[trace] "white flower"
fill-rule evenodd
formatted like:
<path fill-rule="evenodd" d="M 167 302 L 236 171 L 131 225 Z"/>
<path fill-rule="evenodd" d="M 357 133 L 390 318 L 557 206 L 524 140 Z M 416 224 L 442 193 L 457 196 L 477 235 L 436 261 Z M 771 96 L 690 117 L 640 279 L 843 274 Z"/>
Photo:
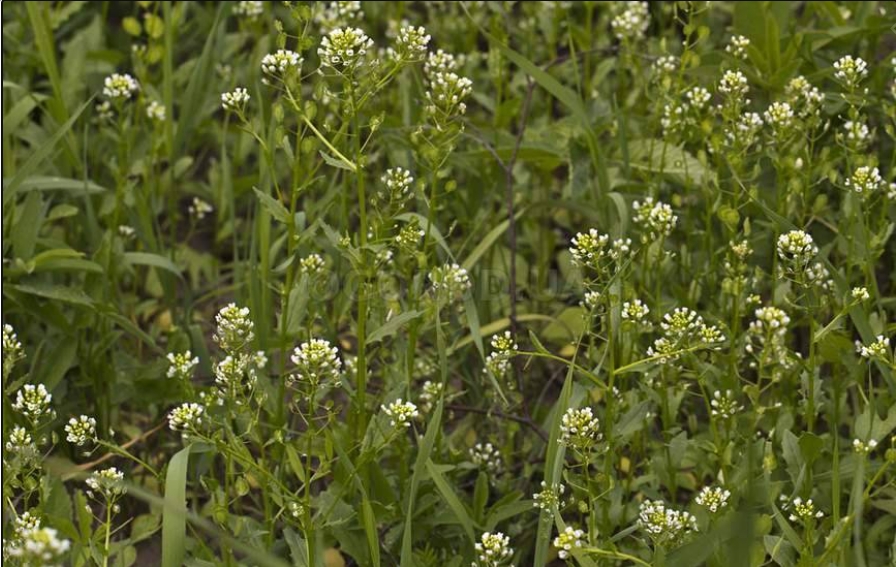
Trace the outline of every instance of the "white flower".
<path fill-rule="evenodd" d="M 209 203 L 198 197 L 194 197 L 191 204 L 188 208 L 188 214 L 197 220 L 203 220 L 206 216 L 214 211 L 214 207 Z"/>
<path fill-rule="evenodd" d="M 815 245 L 811 235 L 801 230 L 794 230 L 784 234 L 780 235 L 777 242 L 777 251 L 779 258 L 783 261 L 804 266 L 818 253 L 818 249 Z"/>
<path fill-rule="evenodd" d="M 541 480 L 541 492 L 537 492 L 532 495 L 532 506 L 546 512 L 550 512 L 555 508 L 561 508 L 565 505 L 561 499 L 566 491 L 566 487 L 556 482 L 549 486 L 547 482 Z"/>
<path fill-rule="evenodd" d="M 202 418 L 205 413 L 205 407 L 196 403 L 185 403 L 180 406 L 172 410 L 168 415 L 169 426 L 171 430 L 180 431 L 196 430 L 202 424 Z"/>
<path fill-rule="evenodd" d="M 136 234 L 136 230 L 132 227 L 128 225 L 118 225 L 118 234 L 123 238 L 127 240 L 133 238 Z"/>
<path fill-rule="evenodd" d="M 706 508 L 713 514 L 719 512 L 722 508 L 726 507 L 730 496 L 730 492 L 720 487 L 713 487 L 705 486 L 695 499 L 697 504 Z"/>
<path fill-rule="evenodd" d="M 414 178 L 407 169 L 399 167 L 394 167 L 386 170 L 384 174 L 380 179 L 386 190 L 381 195 L 381 199 L 395 202 L 399 202 L 408 197 L 410 193 L 410 188 L 414 181 Z"/>
<path fill-rule="evenodd" d="M 242 112 L 247 104 L 251 97 L 246 88 L 238 87 L 230 92 L 226 92 L 221 94 L 222 107 L 227 110 Z"/>
<path fill-rule="evenodd" d="M 488 473 L 495 474 L 499 474 L 502 469 L 502 461 L 500 453 L 491 442 L 487 443 L 477 443 L 469 449 L 469 453 L 472 463 L 478 467 L 485 469 Z"/>
<path fill-rule="evenodd" d="M 235 303 L 230 303 L 219 311 L 216 317 L 217 328 L 214 337 L 215 342 L 226 352 L 231 353 L 240 350 L 254 339 L 254 324 L 250 317 L 250 309 L 237 307 Z"/>
<path fill-rule="evenodd" d="M 321 33 L 325 34 L 338 27 L 342 27 L 351 22 L 362 19 L 364 14 L 362 10 L 360 1 L 335 1 L 331 2 L 327 2 L 323 10 L 316 13 L 314 18 L 316 22 L 321 25 Z M 319 5 L 322 3 L 315 3 Z"/>
<path fill-rule="evenodd" d="M 350 72 L 362 64 L 369 50 L 374 44 L 373 40 L 369 38 L 365 32 L 359 28 L 346 27 L 335 29 L 322 39 L 321 46 L 317 51 L 322 66 L 328 66 L 338 71 Z"/>
<path fill-rule="evenodd" d="M 27 383 L 16 393 L 16 400 L 13 405 L 13 409 L 20 413 L 32 422 L 36 422 L 44 417 L 52 417 L 55 413 L 50 406 L 52 400 L 52 396 L 43 384 L 32 385 Z"/>
<path fill-rule="evenodd" d="M 708 90 L 702 87 L 695 87 L 686 92 L 685 96 L 688 100 L 690 107 L 696 110 L 702 110 L 711 99 L 711 95 Z"/>
<path fill-rule="evenodd" d="M 518 345 L 513 339 L 510 331 L 505 331 L 504 335 L 496 335 L 491 338 L 491 345 L 493 350 L 486 359 L 486 369 L 496 377 L 500 378 L 505 376 L 510 367 L 510 360 L 518 350 Z"/>
<path fill-rule="evenodd" d="M 884 188 L 884 182 L 877 167 L 863 166 L 857 168 L 851 177 L 846 180 L 846 186 L 849 187 L 858 194 L 868 195 Z"/>
<path fill-rule="evenodd" d="M 2 367 L 4 379 L 4 384 L 11 374 L 13 369 L 18 362 L 25 358 L 24 349 L 15 332 L 12 326 L 8 324 L 4 324 L 2 330 Z"/>
<path fill-rule="evenodd" d="M 650 232 L 641 239 L 645 242 L 650 238 L 656 238 L 660 236 L 670 236 L 676 225 L 678 218 L 673 212 L 669 205 L 661 202 L 654 202 L 653 197 L 646 197 L 643 202 L 638 201 L 634 201 L 632 205 L 635 212 L 635 223 L 643 226 Z"/>
<path fill-rule="evenodd" d="M 611 20 L 611 27 L 614 34 L 620 41 L 631 40 L 636 40 L 642 38 L 646 32 L 649 26 L 649 10 L 647 2 L 639 1 L 629 1 L 617 3 L 626 9 Z"/>
<path fill-rule="evenodd" d="M 315 385 L 331 381 L 337 387 L 340 383 L 342 363 L 338 356 L 338 349 L 330 344 L 327 340 L 313 338 L 294 349 L 291 360 L 296 366 L 295 374 L 288 379 L 293 382 L 299 381 Z"/>
<path fill-rule="evenodd" d="M 868 345 L 864 345 L 860 342 L 856 342 L 857 351 L 861 357 L 869 359 L 886 359 L 889 355 L 890 339 L 882 335 L 878 335 L 875 341 Z"/>
<path fill-rule="evenodd" d="M 301 272 L 313 276 L 320 275 L 324 273 L 326 266 L 326 264 L 322 256 L 316 253 L 312 253 L 301 259 L 299 263 Z"/>
<path fill-rule="evenodd" d="M 299 68 L 303 61 L 299 54 L 293 51 L 284 49 L 279 49 L 274 53 L 268 54 L 263 57 L 261 65 L 263 72 L 273 77 L 281 77 L 288 73 L 290 70 Z"/>
<path fill-rule="evenodd" d="M 59 538 L 58 533 L 54 528 L 42 527 L 36 526 L 17 530 L 16 540 L 4 547 L 4 558 L 10 558 L 16 561 L 18 565 L 33 567 L 55 567 L 61 565 L 63 556 L 69 551 L 71 544 L 69 540 Z"/>
<path fill-rule="evenodd" d="M 740 71 L 733 71 L 729 70 L 724 73 L 719 85 L 718 90 L 722 93 L 731 97 L 743 97 L 749 90 L 747 79 Z"/>
<path fill-rule="evenodd" d="M 501 532 L 490 533 L 486 531 L 481 537 L 480 542 L 475 543 L 474 548 L 478 558 L 478 562 L 473 562 L 473 567 L 495 567 L 506 564 L 514 553 L 510 545 L 510 539 Z"/>
<path fill-rule="evenodd" d="M 558 555 L 561 559 L 565 559 L 569 557 L 570 553 L 573 549 L 581 548 L 584 544 L 583 538 L 585 534 L 582 529 L 574 529 L 568 525 L 563 532 L 562 532 L 553 540 L 553 546 L 559 549 Z"/>
<path fill-rule="evenodd" d="M 70 418 L 64 429 L 67 435 L 66 440 L 71 443 L 78 446 L 83 446 L 89 442 L 93 442 L 96 438 L 96 419 L 85 415 L 80 416 Z"/>
<path fill-rule="evenodd" d="M 251 1 L 243 0 L 236 3 L 236 5 L 233 9 L 233 15 L 241 16 L 249 20 L 255 20 L 264 13 L 264 2 L 260 1 Z"/>
<path fill-rule="evenodd" d="M 779 308 L 770 306 L 760 308 L 755 311 L 756 320 L 750 323 L 750 331 L 759 334 L 767 334 L 784 335 L 790 320 L 788 314 Z"/>
<path fill-rule="evenodd" d="M 427 102 L 425 110 L 438 120 L 447 119 L 457 115 L 464 115 L 467 107 L 464 100 L 472 91 L 472 82 L 469 78 L 463 77 L 451 71 L 437 71 L 429 77 L 429 88 L 424 95 Z"/>
<path fill-rule="evenodd" d="M 105 78 L 104 82 L 103 95 L 110 99 L 121 99 L 125 100 L 130 99 L 133 95 L 139 91 L 140 87 L 138 82 L 129 74 L 123 74 L 115 73 Z"/>
<path fill-rule="evenodd" d="M 868 75 L 867 64 L 862 58 L 853 58 L 850 54 L 842 57 L 832 65 L 835 69 L 835 77 L 851 90 L 857 86 L 859 82 Z"/>
<path fill-rule="evenodd" d="M 878 444 L 876 440 L 872 439 L 866 442 L 865 442 L 857 438 L 853 440 L 853 447 L 855 452 L 861 454 L 868 454 L 876 448 Z"/>
<path fill-rule="evenodd" d="M 860 302 L 862 301 L 866 301 L 870 299 L 870 293 L 866 287 L 854 287 L 851 291 L 851 297 L 855 300 Z"/>
<path fill-rule="evenodd" d="M 678 58 L 672 55 L 664 55 L 666 56 L 661 56 L 654 62 L 653 67 L 654 72 L 658 74 L 670 74 L 678 70 L 680 64 Z"/>
<path fill-rule="evenodd" d="M 717 389 L 713 394 L 710 404 L 711 408 L 711 416 L 724 420 L 733 418 L 736 414 L 744 409 L 742 405 L 738 403 L 731 390 L 727 390 L 723 393 Z"/>
<path fill-rule="evenodd" d="M 391 418 L 390 423 L 393 427 L 400 426 L 407 428 L 411 426 L 411 421 L 419 416 L 417 406 L 411 402 L 404 402 L 399 398 L 388 405 L 382 405 L 381 408 L 386 415 Z"/>
<path fill-rule="evenodd" d="M 590 406 L 578 409 L 568 408 L 561 419 L 559 443 L 583 451 L 588 450 L 602 440 L 599 419 L 595 417 Z"/>
<path fill-rule="evenodd" d="M 788 129 L 793 123 L 794 113 L 790 104 L 786 102 L 773 102 L 764 113 L 764 120 L 776 133 Z"/>
<path fill-rule="evenodd" d="M 844 129 L 846 132 L 846 136 L 847 140 L 858 143 L 863 143 L 869 138 L 870 132 L 868 126 L 864 123 L 857 121 L 849 120 L 844 123 Z"/>
<path fill-rule="evenodd" d="M 434 268 L 429 274 L 429 278 L 432 284 L 433 289 L 443 294 L 451 299 L 458 297 L 471 288 L 471 283 L 466 269 L 455 263 Z"/>
<path fill-rule="evenodd" d="M 425 57 L 431 37 L 422 26 L 418 27 L 410 26 L 403 26 L 400 30 L 398 36 L 395 40 L 397 45 L 396 51 L 399 59 L 410 61 L 421 61 Z"/>
<path fill-rule="evenodd" d="M 741 35 L 736 35 L 731 38 L 729 43 L 726 47 L 726 52 L 739 59 L 746 59 L 746 50 L 751 43 L 749 39 Z"/>
<path fill-rule="evenodd" d="M 112 467 L 93 473 L 85 482 L 92 491 L 97 492 L 101 495 L 108 501 L 114 500 L 126 492 L 124 484 L 124 474 L 115 467 Z"/>
<path fill-rule="evenodd" d="M 422 387 L 422 391 L 419 397 L 422 411 L 426 413 L 431 411 L 435 403 L 441 395 L 443 388 L 443 383 L 426 380 Z"/>
<path fill-rule="evenodd" d="M 166 120 L 166 107 L 157 101 L 153 100 L 146 106 L 146 115 L 149 120 L 162 122 Z"/>
<path fill-rule="evenodd" d="M 622 319 L 638 322 L 642 321 L 649 313 L 650 311 L 647 305 L 643 303 L 640 299 L 634 299 L 630 302 L 624 302 L 622 306 L 621 315 Z"/>
<path fill-rule="evenodd" d="M 811 498 L 804 501 L 799 497 L 795 497 L 788 506 L 785 504 L 782 508 L 791 512 L 788 519 L 793 522 L 800 521 L 804 523 L 811 522 L 816 519 L 820 519 L 824 516 L 823 512 L 817 510 Z"/>
<path fill-rule="evenodd" d="M 14 426 L 5 445 L 6 451 L 10 453 L 29 454 L 33 453 L 36 449 L 31 436 L 26 429 L 20 426 Z"/>
<path fill-rule="evenodd" d="M 452 54 L 446 52 L 442 49 L 439 49 L 435 52 L 430 52 L 424 65 L 424 73 L 431 82 L 435 75 L 439 73 L 453 72 L 457 70 L 458 66 L 457 58 Z"/>
<path fill-rule="evenodd" d="M 656 541 L 667 541 L 676 542 L 680 541 L 689 534 L 697 531 L 696 519 L 689 512 L 676 510 L 666 507 L 665 502 L 645 500 L 640 507 L 638 523 L 639 527 L 644 530 Z"/>
<path fill-rule="evenodd" d="M 193 370 L 199 363 L 199 358 L 192 356 L 191 352 L 188 350 L 183 353 L 167 353 L 167 359 L 170 363 L 166 374 L 168 378 L 176 378 L 182 380 L 190 380 Z"/>

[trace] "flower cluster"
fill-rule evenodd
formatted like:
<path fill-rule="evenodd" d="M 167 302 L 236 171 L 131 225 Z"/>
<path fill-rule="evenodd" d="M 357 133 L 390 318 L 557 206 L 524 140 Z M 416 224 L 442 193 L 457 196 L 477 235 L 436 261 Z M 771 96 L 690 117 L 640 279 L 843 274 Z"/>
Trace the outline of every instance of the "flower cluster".
<path fill-rule="evenodd" d="M 753 333 L 764 336 L 783 336 L 786 332 L 787 326 L 790 322 L 790 319 L 786 312 L 778 308 L 769 306 L 757 309 L 755 312 L 756 319 L 750 323 L 749 330 Z"/>
<path fill-rule="evenodd" d="M 638 525 L 641 529 L 645 530 L 658 545 L 662 543 L 676 543 L 681 541 L 689 534 L 698 531 L 696 521 L 693 515 L 686 511 L 680 511 L 665 507 L 665 502 L 646 500 L 640 506 Z"/>
<path fill-rule="evenodd" d="M 561 419 L 559 443 L 580 451 L 587 451 L 602 440 L 599 419 L 595 417 L 590 406 L 578 409 L 568 408 Z"/>
<path fill-rule="evenodd" d="M 102 496 L 106 501 L 111 502 L 115 500 L 126 492 L 126 488 L 124 485 L 124 474 L 115 467 L 111 467 L 93 473 L 85 482 L 91 491 L 95 492 Z"/>
<path fill-rule="evenodd" d="M 611 21 L 611 27 L 614 34 L 620 41 L 634 41 L 642 38 L 645 34 L 649 26 L 649 14 L 648 3 L 643 1 L 628 1 L 619 3 L 624 7 L 623 11 L 614 17 Z"/>
<path fill-rule="evenodd" d="M 291 360 L 296 366 L 295 373 L 288 378 L 292 382 L 302 382 L 315 387 L 320 384 L 330 383 L 337 387 L 340 383 L 342 363 L 338 356 L 338 349 L 326 340 L 313 338 L 294 349 Z"/>
<path fill-rule="evenodd" d="M 226 353 L 235 353 L 242 350 L 255 339 L 254 324 L 250 317 L 250 310 L 245 307 L 237 307 L 235 303 L 230 303 L 219 311 L 216 317 L 217 329 L 213 339 Z"/>
<path fill-rule="evenodd" d="M 197 221 L 203 220 L 206 216 L 214 211 L 213 206 L 199 197 L 194 197 L 191 204 L 188 208 L 188 212 L 191 218 L 195 219 Z"/>
<path fill-rule="evenodd" d="M 857 168 L 851 177 L 846 180 L 846 186 L 850 188 L 858 194 L 868 196 L 879 190 L 884 188 L 885 184 L 877 167 L 862 166 Z"/>
<path fill-rule="evenodd" d="M 705 486 L 694 500 L 697 504 L 706 508 L 713 514 L 717 513 L 726 506 L 731 495 L 729 491 L 720 487 L 713 487 Z"/>
<path fill-rule="evenodd" d="M 322 256 L 316 253 L 312 253 L 301 259 L 299 263 L 300 271 L 304 274 L 311 276 L 316 276 L 321 275 L 325 272 L 326 264 Z"/>
<path fill-rule="evenodd" d="M 792 271 L 797 272 L 804 269 L 818 252 L 811 235 L 801 230 L 794 230 L 779 236 L 777 243 L 777 252 L 778 256 Z"/>
<path fill-rule="evenodd" d="M 419 417 L 419 412 L 416 405 L 410 401 L 404 402 L 400 397 L 396 400 L 388 405 L 382 405 L 381 408 L 385 414 L 390 418 L 390 425 L 394 427 L 402 427 L 409 428 L 413 419 Z"/>
<path fill-rule="evenodd" d="M 646 242 L 650 239 L 669 236 L 677 224 L 678 218 L 672 211 L 671 207 L 667 204 L 660 202 L 654 202 L 653 197 L 647 197 L 643 202 L 637 201 L 633 201 L 633 207 L 635 214 L 635 222 L 643 226 L 648 233 L 642 236 L 642 241 Z"/>
<path fill-rule="evenodd" d="M 441 395 L 443 390 L 443 385 L 439 382 L 435 382 L 428 380 L 423 383 L 422 391 L 419 397 L 421 410 L 425 413 L 430 412 L 434 406 L 435 403 Z"/>
<path fill-rule="evenodd" d="M 797 109 L 797 113 L 800 118 L 805 119 L 813 115 L 817 116 L 820 110 L 824 97 L 820 92 L 818 88 L 812 85 L 802 76 L 797 76 L 788 83 L 785 89 L 785 94 L 788 96 L 791 107 Z"/>
<path fill-rule="evenodd" d="M 66 439 L 68 442 L 78 446 L 83 446 L 96 440 L 96 419 L 85 415 L 81 415 L 77 417 L 70 418 L 64 429 L 65 433 L 67 434 Z"/>
<path fill-rule="evenodd" d="M 780 498 L 784 502 L 782 509 L 790 512 L 788 519 L 792 522 L 800 521 L 804 523 L 813 522 L 824 517 L 824 513 L 816 508 L 811 498 L 804 500 L 800 497 L 795 497 L 789 503 L 783 494 Z"/>
<path fill-rule="evenodd" d="M 513 550 L 510 546 L 510 539 L 501 532 L 490 533 L 486 531 L 481 537 L 480 542 L 475 543 L 474 547 L 477 555 L 478 561 L 473 563 L 473 567 L 498 567 L 507 564 L 513 554 Z"/>
<path fill-rule="evenodd" d="M 382 200 L 395 203 L 400 202 L 410 196 L 410 188 L 414 181 L 413 177 L 408 170 L 400 167 L 394 167 L 386 170 L 381 180 L 386 190 L 379 195 Z"/>
<path fill-rule="evenodd" d="M 495 475 L 500 473 L 503 465 L 500 453 L 489 441 L 485 443 L 477 443 L 469 449 L 470 458 L 473 464 L 491 474 Z"/>
<path fill-rule="evenodd" d="M 258 1 L 240 0 L 242 1 L 237 2 L 233 9 L 233 14 L 244 18 L 248 20 L 254 20 L 261 16 L 264 12 L 264 2 Z"/>
<path fill-rule="evenodd" d="M 394 239 L 399 248 L 407 252 L 412 252 L 417 250 L 421 239 L 425 236 L 425 232 L 420 228 L 419 221 L 413 219 L 400 229 L 398 234 Z"/>
<path fill-rule="evenodd" d="M 855 287 L 851 289 L 850 295 L 853 300 L 859 302 L 866 301 L 870 299 L 870 294 L 867 287 L 862 286 L 860 287 Z"/>
<path fill-rule="evenodd" d="M 747 94 L 749 90 L 747 79 L 740 71 L 734 71 L 728 70 L 723 75 L 719 83 L 718 90 L 721 93 L 731 98 L 741 98 Z"/>
<path fill-rule="evenodd" d="M 720 343 L 726 339 L 718 327 L 706 324 L 702 317 L 688 307 L 682 307 L 665 314 L 660 324 L 665 336 L 655 340 L 653 346 L 647 349 L 648 356 L 658 358 L 661 364 L 674 360 L 685 350 L 694 350 L 702 348 L 717 350 Z"/>
<path fill-rule="evenodd" d="M 745 408 L 736 399 L 732 390 L 726 390 L 723 392 L 717 389 L 713 394 L 710 403 L 710 412 L 711 416 L 724 420 L 730 419 Z"/>
<path fill-rule="evenodd" d="M 874 450 L 877 447 L 878 443 L 876 440 L 872 439 L 865 442 L 859 439 L 854 439 L 852 444 L 855 452 L 859 454 L 867 454 Z"/>
<path fill-rule="evenodd" d="M 582 529 L 575 529 L 568 525 L 553 541 L 553 546 L 559 550 L 558 555 L 561 559 L 567 559 L 573 549 L 579 549 L 585 544 L 583 539 L 585 535 Z"/>
<path fill-rule="evenodd" d="M 124 74 L 114 73 L 104 79 L 103 95 L 108 98 L 114 100 L 128 100 L 139 91 L 140 87 L 139 83 L 129 74 Z"/>
<path fill-rule="evenodd" d="M 465 114 L 467 106 L 464 100 L 472 93 L 472 82 L 469 78 L 463 77 L 452 71 L 437 71 L 428 76 L 429 88 L 424 95 L 427 102 L 425 110 L 438 121 Z"/>
<path fill-rule="evenodd" d="M 344 26 L 353 21 L 362 19 L 364 15 L 360 1 L 339 1 L 327 2 L 323 10 L 315 14 L 315 20 L 321 27 L 321 32 L 325 34 L 336 28 Z"/>
<path fill-rule="evenodd" d="M 15 365 L 25 357 L 24 349 L 15 332 L 12 326 L 4 323 L 2 331 L 2 366 L 4 379 L 4 383 L 7 381 Z"/>
<path fill-rule="evenodd" d="M 403 62 L 409 62 L 422 61 L 425 57 L 427 53 L 427 48 L 431 38 L 426 29 L 421 26 L 416 27 L 412 26 L 403 26 L 399 31 L 398 35 L 395 40 L 396 46 L 394 53 L 396 59 Z"/>
<path fill-rule="evenodd" d="M 867 64 L 862 58 L 853 58 L 850 54 L 842 57 L 832 65 L 835 70 L 834 77 L 840 81 L 850 90 L 855 89 L 861 81 L 868 75 Z"/>
<path fill-rule="evenodd" d="M 36 451 L 36 447 L 31 436 L 26 429 L 20 426 L 14 426 L 5 445 L 6 452 L 16 454 L 32 454 Z"/>
<path fill-rule="evenodd" d="M 604 274 L 608 270 L 619 260 L 627 256 L 631 249 L 631 239 L 618 239 L 611 241 L 608 235 L 599 233 L 596 229 L 591 229 L 586 233 L 578 233 L 571 241 L 572 245 L 569 250 L 572 256 L 572 263 L 583 270 L 590 269 L 600 274 Z"/>
<path fill-rule="evenodd" d="M 562 508 L 565 504 L 561 498 L 565 492 L 565 485 L 556 482 L 548 486 L 546 481 L 541 481 L 541 491 L 533 495 L 533 506 L 543 511 L 549 512 L 556 508 Z"/>
<path fill-rule="evenodd" d="M 179 380 L 184 380 L 188 381 L 192 376 L 193 370 L 199 363 L 199 357 L 193 357 L 191 351 L 188 350 L 182 353 L 168 353 L 167 358 L 169 362 L 169 366 L 166 374 L 168 378 L 175 378 Z"/>
<path fill-rule="evenodd" d="M 639 299 L 634 299 L 630 302 L 624 302 L 622 306 L 621 313 L 622 319 L 634 322 L 639 322 L 643 321 L 650 311 L 649 307 Z"/>
<path fill-rule="evenodd" d="M 205 407 L 197 403 L 185 403 L 171 411 L 168 415 L 169 428 L 174 431 L 194 431 L 198 429 L 202 422 L 203 415 L 205 414 Z"/>
<path fill-rule="evenodd" d="M 432 78 L 438 73 L 455 72 L 458 68 L 458 62 L 456 57 L 452 54 L 447 52 L 442 49 L 438 49 L 437 51 L 429 53 L 424 64 L 424 73 L 428 78 Z"/>
<path fill-rule="evenodd" d="M 17 391 L 15 403 L 12 408 L 34 424 L 45 418 L 51 419 L 55 416 L 55 412 L 50 406 L 52 400 L 52 396 L 47 390 L 45 385 L 41 384 L 34 385 L 27 384 Z"/>
<path fill-rule="evenodd" d="M 146 108 L 146 115 L 148 119 L 152 121 L 163 122 L 166 120 L 167 114 L 166 107 L 158 101 L 153 100 L 149 102 Z"/>
<path fill-rule="evenodd" d="M 794 110 L 788 102 L 774 102 L 768 107 L 763 116 L 765 122 L 772 130 L 772 134 L 776 139 L 781 140 L 788 134 L 790 129 L 794 122 Z"/>
<path fill-rule="evenodd" d="M 284 49 L 278 49 L 275 53 L 267 54 L 262 58 L 261 68 L 263 72 L 275 78 L 284 78 L 291 70 L 300 68 L 303 61 L 302 57 L 297 53 L 293 51 Z"/>
<path fill-rule="evenodd" d="M 71 541 L 59 538 L 58 533 L 55 529 L 47 527 L 41 527 L 39 519 L 29 516 L 26 521 L 21 521 L 25 514 L 16 521 L 14 537 L 4 545 L 3 552 L 4 559 L 9 558 L 23 566 L 29 566 L 54 567 L 62 565 L 62 560 L 71 547 Z"/>
<path fill-rule="evenodd" d="M 243 112 L 251 97 L 245 87 L 237 87 L 233 91 L 221 93 L 221 99 L 223 110 L 238 112 L 239 113 Z"/>
<path fill-rule="evenodd" d="M 856 341 L 856 349 L 859 355 L 864 358 L 869 359 L 887 360 L 890 355 L 890 339 L 882 335 L 877 335 L 875 341 L 867 345 L 863 345 L 860 341 Z"/>
<path fill-rule="evenodd" d="M 730 40 L 725 49 L 726 52 L 738 59 L 746 59 L 747 55 L 746 51 L 750 44 L 751 43 L 749 39 L 741 35 L 735 35 Z"/>
<path fill-rule="evenodd" d="M 489 355 L 486 360 L 485 366 L 487 371 L 491 373 L 497 378 L 503 378 L 507 373 L 510 367 L 510 360 L 518 350 L 518 345 L 513 339 L 510 331 L 506 331 L 503 335 L 496 335 L 492 337 L 491 344 L 493 350 Z"/>
<path fill-rule="evenodd" d="M 451 300 L 459 297 L 471 288 L 471 283 L 466 269 L 461 267 L 455 263 L 433 268 L 429 275 L 434 290 Z"/>
<path fill-rule="evenodd" d="M 322 39 L 321 44 L 317 51 L 322 65 L 330 67 L 337 71 L 347 74 L 351 73 L 361 65 L 366 57 L 368 51 L 375 44 L 361 28 L 344 27 L 335 29 Z"/>

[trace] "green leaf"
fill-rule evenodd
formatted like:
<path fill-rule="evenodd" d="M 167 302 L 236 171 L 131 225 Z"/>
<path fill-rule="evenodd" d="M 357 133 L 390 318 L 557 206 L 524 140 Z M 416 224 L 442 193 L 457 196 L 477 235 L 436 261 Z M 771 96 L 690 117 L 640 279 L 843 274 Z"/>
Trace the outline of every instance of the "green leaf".
<path fill-rule="evenodd" d="M 419 446 L 413 472 L 407 494 L 407 504 L 404 513 L 404 532 L 402 536 L 401 555 L 400 563 L 401 567 L 410 567 L 413 563 L 413 520 L 416 495 L 426 464 L 429 459 L 437 436 L 441 429 L 441 420 L 444 401 L 441 397 L 427 425 L 426 432 Z"/>
<path fill-rule="evenodd" d="M 179 567 L 183 565 L 186 548 L 186 521 L 187 517 L 186 498 L 186 485 L 189 456 L 193 445 L 191 445 L 181 450 L 172 457 L 169 463 L 166 476 L 162 528 L 162 567 Z"/>
<path fill-rule="evenodd" d="M 12 286 L 12 288 L 24 293 L 41 297 L 52 300 L 90 307 L 94 301 L 81 289 L 68 287 L 40 282 L 34 283 L 24 283 Z"/>
<path fill-rule="evenodd" d="M 475 540 L 475 534 L 472 520 L 466 508 L 460 500 L 440 471 L 440 467 L 434 464 L 431 459 L 428 459 L 426 465 L 428 471 L 437 489 L 454 514 L 468 538 L 471 542 Z"/>
<path fill-rule="evenodd" d="M 254 187 L 252 188 L 264 209 L 268 211 L 271 216 L 280 222 L 285 224 L 289 224 L 289 212 L 283 204 L 278 200 Z"/>
<path fill-rule="evenodd" d="M 141 252 L 126 252 L 124 255 L 126 261 L 134 265 L 141 265 L 158 268 L 169 272 L 177 276 L 182 279 L 181 271 L 171 260 L 157 254 Z"/>
<path fill-rule="evenodd" d="M 422 311 L 412 310 L 393 316 L 392 318 L 369 334 L 366 340 L 367 344 L 372 344 L 394 334 L 406 324 L 411 321 L 420 317 L 423 313 Z"/>
<path fill-rule="evenodd" d="M 107 192 L 108 189 L 88 180 L 81 180 L 52 176 L 33 176 L 24 180 L 19 187 L 19 192 L 34 191 L 67 191 L 76 194 L 89 195 Z M 4 179 L 4 192 L 12 180 Z"/>
<path fill-rule="evenodd" d="M 342 160 L 338 159 L 327 153 L 321 150 L 320 149 L 319 154 L 323 158 L 324 162 L 331 166 L 336 168 L 354 172 L 357 170 L 352 168 L 349 164 Z"/>
<path fill-rule="evenodd" d="M 462 263 L 462 267 L 468 270 L 472 268 L 501 235 L 507 230 L 510 224 L 509 219 L 505 219 L 491 230 L 470 253 Z M 514 218 L 517 221 L 526 211 L 525 207 L 515 213 Z"/>
<path fill-rule="evenodd" d="M 83 112 L 94 101 L 92 96 L 61 126 L 57 129 L 55 133 L 36 150 L 25 162 L 8 183 L 4 182 L 2 203 L 4 207 L 8 206 L 18 190 L 23 183 L 50 154 L 57 144 L 69 131 Z"/>
<path fill-rule="evenodd" d="M 21 214 L 12 231 L 13 250 L 17 257 L 25 260 L 31 259 L 39 232 L 46 212 L 46 205 L 39 194 L 33 193 L 27 196 L 21 210 Z"/>

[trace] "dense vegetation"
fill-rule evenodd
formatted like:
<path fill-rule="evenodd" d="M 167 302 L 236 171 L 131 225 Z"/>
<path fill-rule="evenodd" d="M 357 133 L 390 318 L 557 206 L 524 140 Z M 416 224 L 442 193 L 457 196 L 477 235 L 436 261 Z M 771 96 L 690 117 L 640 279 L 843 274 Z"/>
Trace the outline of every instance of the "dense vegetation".
<path fill-rule="evenodd" d="M 2 89 L 3 555 L 13 565 L 499 566 L 504 565 L 896 566 L 896 361 L 890 340 L 896 328 L 896 7 L 890 2 L 694 2 L 3 2 Z"/>

